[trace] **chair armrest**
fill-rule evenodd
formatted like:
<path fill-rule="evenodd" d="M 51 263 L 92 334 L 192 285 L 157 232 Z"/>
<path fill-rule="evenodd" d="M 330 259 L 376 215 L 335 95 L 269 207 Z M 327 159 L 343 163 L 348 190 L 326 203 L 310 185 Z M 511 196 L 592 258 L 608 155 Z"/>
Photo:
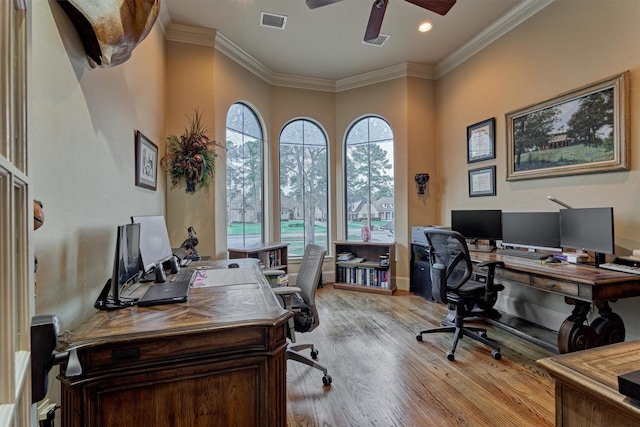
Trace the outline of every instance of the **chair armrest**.
<path fill-rule="evenodd" d="M 293 286 L 285 286 L 281 287 L 273 288 L 272 291 L 275 295 L 281 296 L 285 296 L 303 292 L 302 291 L 301 288 Z"/>
<path fill-rule="evenodd" d="M 282 270 L 274 269 L 269 269 L 261 271 L 269 283 L 269 285 L 273 288 L 284 286 L 286 286 L 286 282 L 287 281 L 283 280 L 284 283 L 280 283 L 280 279 L 284 276 L 286 276 L 286 272 Z"/>
<path fill-rule="evenodd" d="M 263 275 L 264 275 L 270 278 L 272 277 L 276 277 L 284 275 L 286 273 L 282 270 L 273 269 L 269 270 L 262 270 Z"/>

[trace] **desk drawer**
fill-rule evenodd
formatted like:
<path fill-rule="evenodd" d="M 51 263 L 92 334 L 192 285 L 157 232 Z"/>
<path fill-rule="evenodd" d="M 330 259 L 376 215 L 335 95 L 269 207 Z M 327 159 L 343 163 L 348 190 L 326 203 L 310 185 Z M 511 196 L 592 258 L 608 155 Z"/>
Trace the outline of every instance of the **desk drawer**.
<path fill-rule="evenodd" d="M 531 276 L 527 273 L 510 270 L 500 268 L 497 269 L 495 274 L 498 282 L 509 282 L 521 285 L 531 286 Z"/>
<path fill-rule="evenodd" d="M 550 278 L 546 278 L 534 276 L 532 282 L 532 286 L 547 292 L 552 292 L 568 296 L 579 296 L 579 288 L 578 284 Z"/>

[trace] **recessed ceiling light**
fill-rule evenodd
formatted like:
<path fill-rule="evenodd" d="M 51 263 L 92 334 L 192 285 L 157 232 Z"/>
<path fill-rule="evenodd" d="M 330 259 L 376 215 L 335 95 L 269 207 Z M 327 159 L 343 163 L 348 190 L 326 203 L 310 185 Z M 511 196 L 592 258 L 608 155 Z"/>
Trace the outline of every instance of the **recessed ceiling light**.
<path fill-rule="evenodd" d="M 432 24 L 429 22 L 424 22 L 418 28 L 420 32 L 426 32 L 432 29 Z"/>

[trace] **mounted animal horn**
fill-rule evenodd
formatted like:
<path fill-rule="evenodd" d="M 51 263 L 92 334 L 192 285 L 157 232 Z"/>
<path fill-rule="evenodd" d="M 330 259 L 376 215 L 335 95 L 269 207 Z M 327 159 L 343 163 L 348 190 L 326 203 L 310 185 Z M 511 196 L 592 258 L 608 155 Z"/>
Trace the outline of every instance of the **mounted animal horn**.
<path fill-rule="evenodd" d="M 102 0 L 98 1 L 78 0 L 57 0 L 62 8 L 69 17 L 79 35 L 88 57 L 91 67 L 111 67 L 121 64 L 129 59 L 133 50 L 148 34 L 156 21 L 160 8 L 160 0 Z"/>

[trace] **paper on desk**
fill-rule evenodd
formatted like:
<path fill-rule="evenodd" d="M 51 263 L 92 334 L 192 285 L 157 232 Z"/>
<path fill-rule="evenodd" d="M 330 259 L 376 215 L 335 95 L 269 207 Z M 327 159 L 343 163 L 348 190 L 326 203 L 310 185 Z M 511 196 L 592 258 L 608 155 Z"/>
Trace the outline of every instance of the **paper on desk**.
<path fill-rule="evenodd" d="M 257 284 L 254 270 L 250 268 L 232 268 L 230 269 L 220 269 L 198 270 L 196 272 L 196 277 L 192 286 L 195 287 L 200 287 L 223 286 L 249 284 Z"/>

